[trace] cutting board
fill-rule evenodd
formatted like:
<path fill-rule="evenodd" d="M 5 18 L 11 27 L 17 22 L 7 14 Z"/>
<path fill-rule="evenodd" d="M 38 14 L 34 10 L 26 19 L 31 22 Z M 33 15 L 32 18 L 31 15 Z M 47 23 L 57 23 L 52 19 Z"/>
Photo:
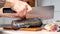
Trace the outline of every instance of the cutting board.
<path fill-rule="evenodd" d="M 43 29 L 43 27 L 39 27 L 31 28 L 24 28 L 14 29 L 11 27 L 5 27 L 2 29 L 7 30 L 15 30 L 26 31 L 39 31 Z"/>

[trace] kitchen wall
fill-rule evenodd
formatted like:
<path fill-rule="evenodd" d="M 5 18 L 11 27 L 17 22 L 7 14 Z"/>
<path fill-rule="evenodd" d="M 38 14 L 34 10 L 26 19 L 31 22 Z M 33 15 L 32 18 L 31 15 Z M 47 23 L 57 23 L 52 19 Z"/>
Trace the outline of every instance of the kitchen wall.
<path fill-rule="evenodd" d="M 60 0 L 54 0 L 55 10 L 56 11 L 60 11 Z"/>
<path fill-rule="evenodd" d="M 55 21 L 56 20 L 60 20 L 60 0 L 55 0 L 54 3 L 55 7 L 54 12 L 55 10 L 54 16 Z"/>
<path fill-rule="evenodd" d="M 54 19 L 55 21 L 60 20 L 60 11 L 55 11 L 54 14 Z"/>
<path fill-rule="evenodd" d="M 42 0 L 42 6 L 49 6 L 54 5 L 54 0 Z"/>

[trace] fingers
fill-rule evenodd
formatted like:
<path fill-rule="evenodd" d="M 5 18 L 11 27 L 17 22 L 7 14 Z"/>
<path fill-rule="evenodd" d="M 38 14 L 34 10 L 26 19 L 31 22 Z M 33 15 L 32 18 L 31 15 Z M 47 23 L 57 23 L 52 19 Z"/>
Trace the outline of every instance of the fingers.
<path fill-rule="evenodd" d="M 24 9 L 20 11 L 16 11 L 18 16 L 21 17 L 25 16 L 27 13 L 27 7 L 24 8 Z"/>
<path fill-rule="evenodd" d="M 22 11 L 18 12 L 18 16 L 21 17 L 22 17 L 26 16 L 27 12 L 27 9 L 25 7 Z"/>
<path fill-rule="evenodd" d="M 25 9 L 23 11 L 23 15 L 26 15 L 27 13 L 27 9 L 28 11 L 27 6 L 25 6 Z"/>

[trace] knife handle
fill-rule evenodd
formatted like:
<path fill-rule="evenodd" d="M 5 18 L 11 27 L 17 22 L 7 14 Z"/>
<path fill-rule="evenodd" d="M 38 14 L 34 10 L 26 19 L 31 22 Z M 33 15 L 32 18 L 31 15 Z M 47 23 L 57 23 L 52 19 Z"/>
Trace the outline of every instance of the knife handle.
<path fill-rule="evenodd" d="M 3 13 L 16 13 L 16 11 L 15 11 L 10 8 L 3 8 Z"/>

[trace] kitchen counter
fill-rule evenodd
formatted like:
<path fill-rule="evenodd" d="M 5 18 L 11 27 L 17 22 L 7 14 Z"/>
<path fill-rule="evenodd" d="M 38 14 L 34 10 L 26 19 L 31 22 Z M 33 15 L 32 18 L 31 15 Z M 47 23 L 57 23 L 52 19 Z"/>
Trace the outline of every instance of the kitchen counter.
<path fill-rule="evenodd" d="M 36 31 L 37 32 L 29 31 L 11 31 L 3 30 L 3 32 L 2 30 L 3 34 L 60 34 L 59 32 L 48 32 Z"/>
<path fill-rule="evenodd" d="M 0 31 L 0 33 L 7 34 L 46 34 L 44 33 L 51 34 L 60 34 L 59 32 L 48 32 L 43 30 L 41 31 L 28 31 L 16 30 L 4 30 L 1 26 Z"/>

